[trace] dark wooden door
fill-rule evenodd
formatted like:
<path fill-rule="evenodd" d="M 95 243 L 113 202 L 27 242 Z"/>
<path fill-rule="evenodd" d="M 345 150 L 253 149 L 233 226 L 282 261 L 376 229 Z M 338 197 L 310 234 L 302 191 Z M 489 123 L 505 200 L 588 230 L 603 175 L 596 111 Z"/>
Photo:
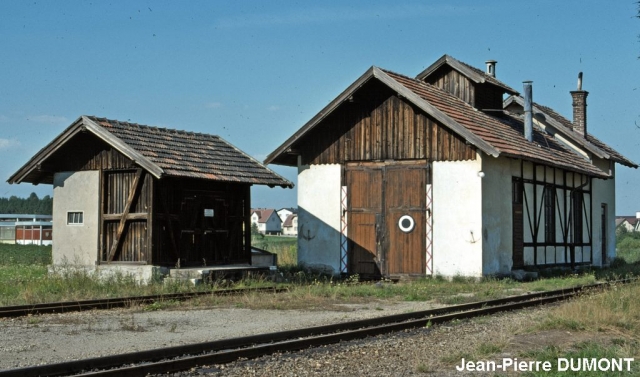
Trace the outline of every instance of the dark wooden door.
<path fill-rule="evenodd" d="M 349 237 L 348 272 L 365 276 L 421 274 L 425 274 L 426 260 L 426 187 L 428 176 L 426 165 L 386 165 L 373 163 L 347 167 L 345 175 L 348 193 L 347 207 L 348 213 L 348 233 Z"/>
<path fill-rule="evenodd" d="M 228 239 L 228 231 L 225 224 L 227 218 L 225 200 L 212 195 L 192 194 L 183 198 L 181 209 L 181 266 L 201 266 L 224 263 L 228 261 L 229 244 Z"/>
<path fill-rule="evenodd" d="M 380 237 L 382 222 L 382 169 L 358 168 L 346 170 L 346 178 L 349 193 L 347 205 L 348 210 L 349 240 L 348 269 L 349 273 L 365 276 L 380 276 L 379 246 L 382 241 Z"/>
<path fill-rule="evenodd" d="M 407 274 L 411 275 L 418 274 L 424 274 L 426 265 L 425 230 L 426 196 L 425 192 L 427 175 L 425 167 L 409 167 L 400 165 L 386 167 L 384 185 L 385 218 L 387 238 L 385 247 L 386 267 L 386 275 L 392 275 Z"/>

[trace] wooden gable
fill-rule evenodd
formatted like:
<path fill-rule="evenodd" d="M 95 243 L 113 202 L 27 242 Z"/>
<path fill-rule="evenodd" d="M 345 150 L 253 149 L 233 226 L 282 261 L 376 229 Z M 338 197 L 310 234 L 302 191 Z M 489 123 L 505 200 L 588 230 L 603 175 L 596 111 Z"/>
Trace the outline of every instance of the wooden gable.
<path fill-rule="evenodd" d="M 476 159 L 475 147 L 467 144 L 465 140 L 401 97 L 385 85 L 376 80 L 370 80 L 360 90 L 328 116 L 302 140 L 293 147 L 301 152 L 302 164 L 318 164 L 345 163 L 351 161 L 391 160 L 411 160 L 450 161 Z"/>

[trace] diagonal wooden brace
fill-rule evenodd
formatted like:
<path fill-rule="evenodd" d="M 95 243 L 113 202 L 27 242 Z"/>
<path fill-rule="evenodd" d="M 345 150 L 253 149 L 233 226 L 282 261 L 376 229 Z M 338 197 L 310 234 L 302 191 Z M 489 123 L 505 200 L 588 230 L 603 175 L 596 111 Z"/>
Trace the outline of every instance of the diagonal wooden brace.
<path fill-rule="evenodd" d="M 112 262 L 115 255 L 118 249 L 119 244 L 126 225 L 127 217 L 139 192 L 142 185 L 144 173 L 144 169 L 137 169 L 128 198 L 125 208 L 121 216 L 118 228 L 112 245 L 108 255 L 107 262 L 108 263 Z"/>

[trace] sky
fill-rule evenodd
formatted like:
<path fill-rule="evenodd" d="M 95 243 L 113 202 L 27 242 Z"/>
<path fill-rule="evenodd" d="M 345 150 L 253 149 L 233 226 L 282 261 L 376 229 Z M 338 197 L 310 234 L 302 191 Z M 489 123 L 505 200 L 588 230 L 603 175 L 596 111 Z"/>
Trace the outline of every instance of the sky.
<path fill-rule="evenodd" d="M 445 54 L 484 70 L 486 60 L 497 60 L 497 78 L 520 92 L 523 80 L 533 80 L 533 101 L 553 108 L 570 120 L 572 116 L 570 91 L 576 89 L 578 71 L 584 72 L 583 89 L 588 91 L 588 131 L 636 163 L 640 162 L 640 19 L 636 17 L 639 8 L 634 0 L 440 1 L 205 1 L 0 1 L 0 197 L 37 195 L 52 195 L 52 185 L 10 184 L 5 181 L 35 154 L 81 115 L 92 115 L 136 123 L 219 135 L 234 145 L 261 161 L 373 65 L 413 77 Z M 631 215 L 640 210 L 640 171 L 617 165 L 616 215 Z M 252 187 L 252 206 L 278 208 L 296 206 L 297 189 Z M 272 165 L 268 166 L 295 183 L 297 169 Z"/>

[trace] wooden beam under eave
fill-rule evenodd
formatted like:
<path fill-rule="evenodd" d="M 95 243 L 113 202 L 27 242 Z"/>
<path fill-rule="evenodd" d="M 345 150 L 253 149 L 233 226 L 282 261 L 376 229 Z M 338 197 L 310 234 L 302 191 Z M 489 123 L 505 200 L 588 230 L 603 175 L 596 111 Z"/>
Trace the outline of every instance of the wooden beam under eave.
<path fill-rule="evenodd" d="M 120 243 L 120 240 L 124 232 L 127 218 L 135 200 L 139 195 L 140 189 L 142 185 L 141 181 L 143 181 L 144 173 L 144 169 L 137 169 L 136 175 L 133 182 L 125 208 L 123 212 L 120 216 L 120 220 L 115 237 L 107 258 L 107 263 L 112 262 L 117 250 Z"/>

